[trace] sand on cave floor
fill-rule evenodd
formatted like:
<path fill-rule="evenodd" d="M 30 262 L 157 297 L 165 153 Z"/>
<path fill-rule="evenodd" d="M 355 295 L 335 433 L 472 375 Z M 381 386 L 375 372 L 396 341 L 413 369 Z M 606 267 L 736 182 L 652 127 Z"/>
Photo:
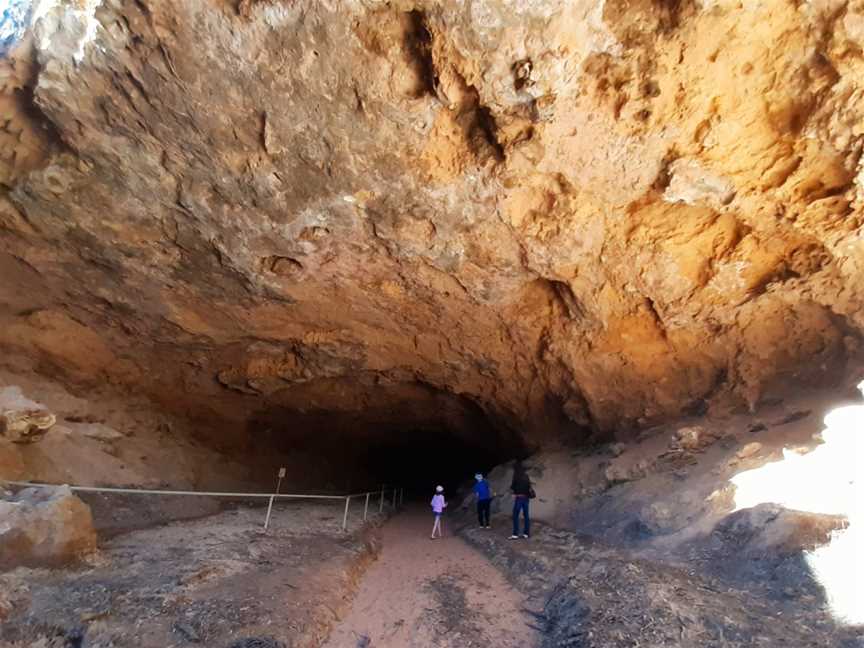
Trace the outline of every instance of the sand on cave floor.
<path fill-rule="evenodd" d="M 378 559 L 363 576 L 349 612 L 335 627 L 324 648 L 366 647 L 371 648 L 462 648 L 494 646 L 498 648 L 529 648 L 538 645 L 538 634 L 530 625 L 532 619 L 524 610 L 523 597 L 486 558 L 457 535 L 450 520 L 445 516 L 443 538 L 430 540 L 432 517 L 425 509 L 413 508 L 391 520 L 382 528 L 382 549 Z M 502 523 L 484 533 L 502 535 L 510 532 Z"/>

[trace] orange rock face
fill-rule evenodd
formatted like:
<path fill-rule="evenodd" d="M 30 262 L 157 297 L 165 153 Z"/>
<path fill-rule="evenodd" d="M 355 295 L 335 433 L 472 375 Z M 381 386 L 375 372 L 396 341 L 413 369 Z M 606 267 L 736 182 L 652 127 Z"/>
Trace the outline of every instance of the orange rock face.
<path fill-rule="evenodd" d="M 855 369 L 864 322 L 864 189 L 860 161 L 864 131 L 864 9 L 853 1 L 732 3 L 725 0 L 528 2 L 376 2 L 152 0 L 136 3 L 86 1 L 50 7 L 39 14 L 31 31 L 0 63 L 0 187 L 0 346 L 37 357 L 43 368 L 77 384 L 105 382 L 144 393 L 230 440 L 256 420 L 307 432 L 335 424 L 347 429 L 491 426 L 539 439 L 542 433 L 620 429 L 694 410 L 749 405 L 789 385 L 843 381 Z"/>

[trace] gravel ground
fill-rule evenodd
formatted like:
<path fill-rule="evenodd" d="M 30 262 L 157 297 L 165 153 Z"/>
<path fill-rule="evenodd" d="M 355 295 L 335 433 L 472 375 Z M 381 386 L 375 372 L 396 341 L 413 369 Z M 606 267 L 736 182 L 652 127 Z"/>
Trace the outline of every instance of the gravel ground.
<path fill-rule="evenodd" d="M 864 633 L 861 629 L 840 627 L 832 621 L 823 604 L 809 597 L 780 602 L 757 591 L 747 590 L 718 578 L 679 567 L 633 558 L 628 552 L 588 542 L 573 533 L 536 524 L 531 540 L 508 541 L 503 533 L 491 534 L 466 524 L 459 533 L 507 574 L 512 583 L 529 598 L 527 607 L 541 633 L 543 648 L 611 648 L 669 646 L 693 648 L 727 647 L 852 648 L 864 647 Z"/>
<path fill-rule="evenodd" d="M 283 503 L 276 506 L 269 533 L 262 533 L 263 508 L 243 506 L 204 518 L 126 533 L 110 539 L 82 566 L 57 570 L 20 568 L 0 575 L 0 648 L 75 646 L 90 648 L 175 648 L 200 645 L 216 648 L 252 638 L 277 641 L 293 648 L 318 646 L 348 601 L 361 572 L 373 560 L 378 547 L 374 539 L 376 520 L 362 527 L 362 508 L 352 511 L 349 533 L 341 533 L 342 503 Z"/>

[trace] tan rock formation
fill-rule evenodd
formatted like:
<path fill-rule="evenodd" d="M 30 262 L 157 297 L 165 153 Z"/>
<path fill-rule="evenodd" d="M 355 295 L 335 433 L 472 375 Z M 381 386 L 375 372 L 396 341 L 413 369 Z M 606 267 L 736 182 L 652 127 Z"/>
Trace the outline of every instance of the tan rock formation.
<path fill-rule="evenodd" d="M 27 489 L 7 500 L 0 500 L 0 566 L 5 568 L 22 565 L 35 566 L 50 566 L 66 563 L 96 549 L 96 536 L 89 507 L 64 486 L 53 489 Z"/>
<path fill-rule="evenodd" d="M 0 434 L 16 443 L 30 443 L 36 441 L 52 427 L 56 421 L 56 417 L 51 413 L 44 410 L 10 410 L 0 413 Z"/>
<path fill-rule="evenodd" d="M 6 440 L 15 443 L 30 443 L 40 440 L 45 433 L 56 423 L 56 415 L 39 403 L 32 401 L 24 396 L 17 387 L 0 388 L 0 436 Z"/>
<path fill-rule="evenodd" d="M 729 404 L 749 404 L 791 383 L 842 381 L 864 330 L 864 189 L 860 163 L 864 118 L 864 8 L 857 2 L 595 0 L 497 3 L 486 0 L 330 1 L 92 1 L 54 3 L 0 67 L 3 154 L 0 176 L 0 345 L 27 353 L 78 386 L 106 381 L 147 394 L 233 440 L 257 417 L 277 419 L 291 431 L 333 427 L 406 429 L 420 425 L 474 426 L 480 412 L 498 429 L 579 433 L 586 425 L 605 430 Z"/>

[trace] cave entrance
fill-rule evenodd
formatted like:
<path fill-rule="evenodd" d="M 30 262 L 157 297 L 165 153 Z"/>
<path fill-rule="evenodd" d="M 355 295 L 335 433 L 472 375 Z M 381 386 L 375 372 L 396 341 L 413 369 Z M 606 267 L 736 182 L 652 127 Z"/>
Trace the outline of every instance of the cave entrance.
<path fill-rule="evenodd" d="M 249 452 L 260 460 L 254 465 L 268 464 L 265 474 L 275 473 L 280 464 L 288 467 L 288 482 L 296 488 L 335 493 L 358 492 L 380 488 L 384 484 L 401 486 L 411 495 L 430 496 L 439 483 L 451 494 L 460 485 L 470 482 L 476 472 L 486 472 L 496 465 L 525 454 L 525 446 L 518 432 L 494 420 L 472 401 L 426 388 L 419 399 L 386 398 L 356 409 L 322 409 L 301 411 L 280 406 L 259 410 L 248 421 Z"/>
<path fill-rule="evenodd" d="M 483 435 L 475 439 L 465 439 L 459 431 L 444 429 L 416 429 L 404 431 L 404 434 L 384 437 L 375 444 L 369 446 L 364 462 L 370 474 L 383 483 L 397 484 L 405 488 L 407 493 L 417 496 L 431 496 L 436 485 L 443 485 L 447 493 L 452 493 L 462 484 L 472 479 L 474 474 L 478 472 L 485 474 L 494 466 L 511 458 L 516 448 L 505 445 L 494 435 Z"/>

